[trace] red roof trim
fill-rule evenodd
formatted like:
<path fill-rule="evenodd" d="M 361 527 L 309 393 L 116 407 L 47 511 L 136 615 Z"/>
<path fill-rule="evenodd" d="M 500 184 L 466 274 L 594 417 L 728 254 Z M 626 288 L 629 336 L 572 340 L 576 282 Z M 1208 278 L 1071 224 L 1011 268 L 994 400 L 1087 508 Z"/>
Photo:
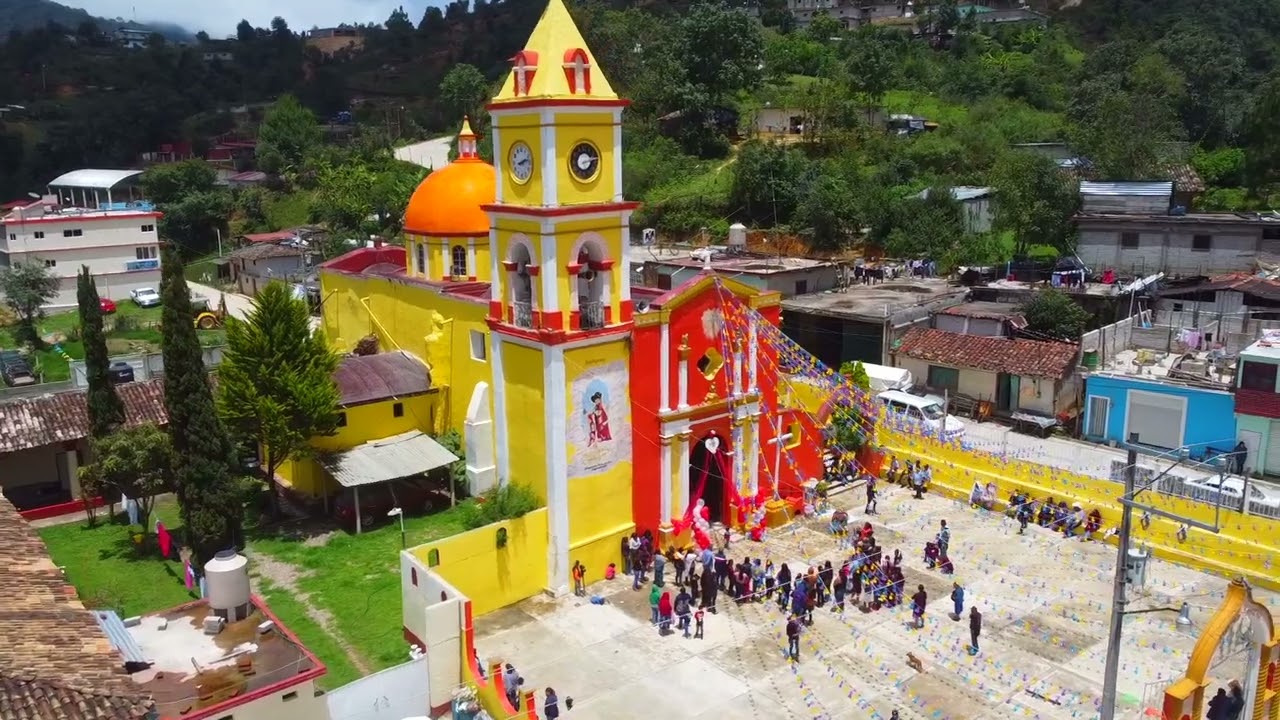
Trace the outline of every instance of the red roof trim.
<path fill-rule="evenodd" d="M 32 224 L 55 224 L 59 223 L 74 224 L 85 222 L 92 222 L 114 220 L 122 220 L 134 218 L 153 218 L 158 220 L 163 217 L 163 213 L 157 212 L 143 212 L 124 212 L 110 215 L 88 214 L 81 216 L 71 216 L 59 215 L 36 218 L 14 218 L 1 220 L 5 224 L 19 225 Z M 96 211 L 88 211 L 92 213 Z"/>
<path fill-rule="evenodd" d="M 626 99 L 606 99 L 584 97 L 575 99 L 530 98 L 526 100 L 489 102 L 485 109 L 491 111 L 498 110 L 536 108 L 547 107 L 562 107 L 585 106 L 625 108 L 632 104 Z"/>
<path fill-rule="evenodd" d="M 504 213 L 534 217 L 560 217 L 604 213 L 622 211 L 633 211 L 641 207 L 642 203 L 634 201 L 575 206 L 569 206 L 550 208 L 518 206 L 494 203 L 481 205 L 481 209 L 490 212 Z"/>

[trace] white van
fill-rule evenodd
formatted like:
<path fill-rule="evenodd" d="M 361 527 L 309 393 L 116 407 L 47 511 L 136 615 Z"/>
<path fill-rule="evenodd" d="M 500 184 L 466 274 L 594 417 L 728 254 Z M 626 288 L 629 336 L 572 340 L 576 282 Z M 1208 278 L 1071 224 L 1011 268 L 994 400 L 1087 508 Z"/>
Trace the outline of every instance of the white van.
<path fill-rule="evenodd" d="M 952 416 L 945 414 L 942 405 L 933 398 L 918 396 L 896 390 L 878 393 L 877 399 L 887 407 L 889 412 L 904 416 L 910 420 L 918 422 L 932 434 L 939 434 L 943 440 L 954 440 L 964 435 L 965 427 L 963 422 Z"/>
<path fill-rule="evenodd" d="M 876 393 L 893 390 L 907 391 L 913 386 L 913 378 L 911 372 L 906 369 L 873 364 L 863 363 L 864 368 L 869 378 L 871 391 Z"/>

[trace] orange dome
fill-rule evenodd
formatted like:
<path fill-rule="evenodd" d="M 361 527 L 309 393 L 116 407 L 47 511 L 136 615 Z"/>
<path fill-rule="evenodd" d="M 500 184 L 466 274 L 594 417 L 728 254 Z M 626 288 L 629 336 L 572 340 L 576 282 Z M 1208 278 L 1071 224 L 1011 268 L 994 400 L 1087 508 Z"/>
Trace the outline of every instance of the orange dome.
<path fill-rule="evenodd" d="M 475 155 L 475 137 L 465 119 L 459 137 L 460 157 L 452 163 L 429 174 L 419 185 L 411 196 L 405 214 L 404 230 L 409 233 L 427 236 L 488 236 L 490 223 L 488 214 L 480 206 L 494 203 L 496 198 L 496 169 Z"/>

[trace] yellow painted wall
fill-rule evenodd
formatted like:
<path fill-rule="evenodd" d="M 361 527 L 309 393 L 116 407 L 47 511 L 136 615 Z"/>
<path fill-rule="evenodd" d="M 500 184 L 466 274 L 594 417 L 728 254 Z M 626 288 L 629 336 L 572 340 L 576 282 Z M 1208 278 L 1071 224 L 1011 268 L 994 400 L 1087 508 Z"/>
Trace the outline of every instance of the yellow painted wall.
<path fill-rule="evenodd" d="M 512 604 L 541 592 L 547 581 L 547 508 L 540 508 L 520 518 L 507 520 L 413 548 L 409 551 L 424 564 L 430 565 L 431 550 L 439 551 L 439 564 L 431 568 L 472 602 L 474 616 L 479 616 Z M 497 548 L 497 530 L 504 527 L 508 533 L 506 547 Z"/>
<path fill-rule="evenodd" d="M 541 174 L 541 163 L 542 151 L 540 117 L 538 112 L 531 113 L 493 116 L 493 125 L 497 130 L 501 148 L 494 148 L 495 155 L 500 155 L 500 163 L 505 170 L 497 181 L 501 183 L 503 202 L 509 204 L 540 206 L 542 202 L 542 187 L 544 180 Z M 534 158 L 534 168 L 532 176 L 524 183 L 516 183 L 510 172 L 510 149 L 518 140 L 526 143 L 532 151 Z"/>
<path fill-rule="evenodd" d="M 440 389 L 439 410 L 444 423 L 438 430 L 452 428 L 462 433 L 468 404 L 476 384 L 482 381 L 492 384 L 492 369 L 487 358 L 475 361 L 471 354 L 471 332 L 480 333 L 488 346 L 487 301 L 471 301 L 451 297 L 409 280 L 367 276 L 357 276 L 321 271 L 320 278 L 322 287 L 324 331 L 337 351 L 348 353 L 362 337 L 371 334 L 379 336 L 381 352 L 402 349 L 422 359 L 430 368 L 433 387 Z"/>
<path fill-rule="evenodd" d="M 615 463 L 600 473 L 572 478 L 568 480 L 570 545 L 570 562 L 581 561 L 595 578 L 599 580 L 607 564 L 620 562 L 620 538 L 634 531 L 632 507 L 632 463 L 629 457 Z M 591 368 L 628 359 L 629 343 L 626 339 L 604 344 L 565 350 L 566 404 L 570 416 L 565 422 L 580 422 L 579 411 L 581 400 L 571 395 L 575 379 Z M 622 417 L 610 417 L 610 427 L 630 426 L 630 414 Z M 629 414 L 631 404 L 629 396 L 610 403 L 615 407 L 626 407 Z M 633 452 L 651 452 L 648 448 L 636 448 L 637 437 L 632 435 Z M 570 445 L 567 460 L 571 466 L 573 449 Z"/>
<path fill-rule="evenodd" d="M 509 421 L 508 440 L 511 476 L 508 482 L 521 483 L 535 490 L 545 503 L 547 499 L 546 463 L 546 442 L 543 360 L 542 351 L 510 343 L 504 343 L 502 353 L 506 383 L 506 409 L 507 419 L 495 418 L 495 422 Z"/>
<path fill-rule="evenodd" d="M 1104 527 L 1118 527 L 1122 509 L 1117 497 L 1123 492 L 1121 484 L 1019 460 L 1004 460 L 980 451 L 967 451 L 932 440 L 891 430 L 882 425 L 877 431 L 877 442 L 887 453 L 901 458 L 922 460 L 932 466 L 936 489 L 953 497 L 967 498 L 974 482 L 995 483 L 1002 504 L 1016 488 L 1030 493 L 1036 500 L 1051 496 L 1057 500 L 1080 503 L 1087 511 L 1097 508 L 1102 515 Z M 1280 588 L 1280 575 L 1275 568 L 1275 558 L 1280 558 L 1280 520 L 1247 515 L 1224 509 L 1220 516 L 1221 530 L 1217 534 L 1190 528 L 1186 542 L 1177 540 L 1178 523 L 1153 515 L 1148 529 L 1144 529 L 1139 521 L 1143 513 L 1135 510 L 1133 528 L 1135 541 L 1151 547 L 1159 558 L 1226 576 L 1244 575 L 1251 582 L 1275 590 Z M 1216 509 L 1201 503 L 1148 491 L 1138 496 L 1141 503 L 1213 524 Z"/>
<path fill-rule="evenodd" d="M 347 423 L 333 435 L 313 437 L 310 444 L 320 452 L 332 452 L 348 450 L 367 442 L 415 430 L 419 430 L 434 436 L 442 431 L 443 417 L 438 415 L 441 397 L 438 391 L 397 400 L 388 400 L 343 408 Z M 304 458 L 284 462 L 276 472 L 284 485 L 302 493 L 317 496 L 337 489 L 316 458 Z M 394 406 L 397 402 L 402 403 L 404 412 L 401 417 L 395 417 Z"/>
<path fill-rule="evenodd" d="M 561 204 L 599 203 L 612 201 L 616 193 L 614 182 L 614 163 L 621 160 L 614 154 L 614 121 L 612 113 L 557 112 L 555 117 L 558 190 Z M 584 141 L 595 145 L 600 155 L 600 165 L 594 178 L 584 182 L 571 172 L 569 166 L 573 147 Z"/>

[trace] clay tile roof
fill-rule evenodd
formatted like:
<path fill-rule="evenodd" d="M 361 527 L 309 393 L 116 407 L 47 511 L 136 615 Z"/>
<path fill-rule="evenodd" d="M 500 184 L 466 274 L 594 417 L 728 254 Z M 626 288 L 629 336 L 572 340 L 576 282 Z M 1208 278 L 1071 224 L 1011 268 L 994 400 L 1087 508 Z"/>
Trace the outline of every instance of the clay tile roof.
<path fill-rule="evenodd" d="M 0 453 L 13 452 L 56 443 L 76 441 L 89 435 L 89 423 L 85 390 L 78 390 L 24 399 L 0 405 Z M 148 423 L 163 425 L 167 422 L 162 378 L 117 385 L 117 392 L 125 407 L 127 425 L 137 425 Z"/>
<path fill-rule="evenodd" d="M 991 372 L 1001 372 L 1023 376 L 1054 378 L 1064 378 L 1076 363 L 1078 348 L 1076 344 L 1034 340 L 968 335 L 927 328 L 914 328 L 905 335 L 897 352 L 904 356 L 954 367 L 970 368 Z"/>
<path fill-rule="evenodd" d="M 404 351 L 371 355 L 344 357 L 334 375 L 334 379 L 341 395 L 341 405 L 351 406 L 426 393 L 432 388 L 429 370 L 421 361 Z"/>
<path fill-rule="evenodd" d="M 247 260 L 257 260 L 284 257 L 293 257 L 302 258 L 305 253 L 304 249 L 299 247 L 285 244 L 268 242 L 258 242 L 237 249 L 229 253 L 230 257 Z"/>
<path fill-rule="evenodd" d="M 43 543 L 7 499 L 0 495 L 0 590 L 0 718 L 19 720 L 143 720 L 154 707 L 149 697 L 124 674 L 124 664 L 93 617 L 49 557 Z"/>
<path fill-rule="evenodd" d="M 1183 163 L 1175 163 L 1166 166 L 1165 171 L 1168 179 L 1174 181 L 1177 192 L 1198 193 L 1206 191 L 1206 184 L 1191 165 Z"/>

